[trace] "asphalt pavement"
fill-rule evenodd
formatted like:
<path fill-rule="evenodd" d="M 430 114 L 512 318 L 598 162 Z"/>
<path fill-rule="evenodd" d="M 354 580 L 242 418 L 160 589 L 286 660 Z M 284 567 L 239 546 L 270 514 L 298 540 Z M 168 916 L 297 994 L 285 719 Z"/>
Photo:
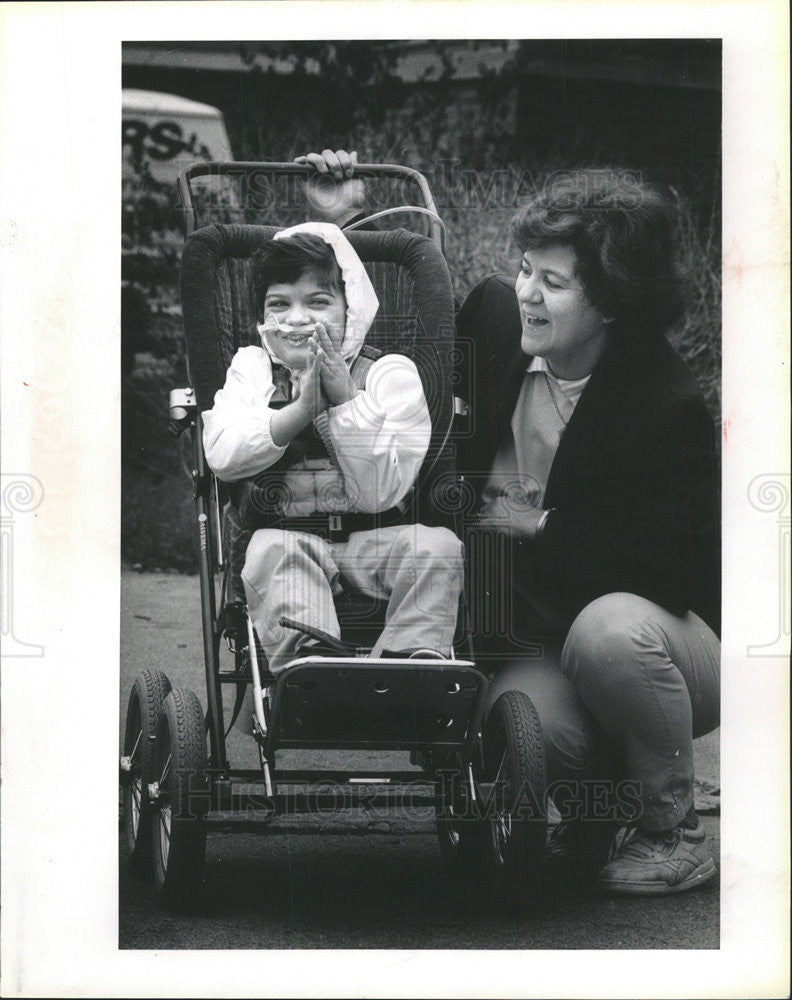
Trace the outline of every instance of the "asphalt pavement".
<path fill-rule="evenodd" d="M 208 838 L 203 885 L 188 909 L 176 912 L 159 908 L 150 878 L 131 872 L 123 837 L 119 836 L 119 948 L 124 949 L 373 949 L 718 949 L 720 888 L 717 880 L 698 890 L 664 898 L 634 899 L 602 896 L 594 886 L 553 886 L 527 913 L 505 914 L 485 905 L 472 880 L 456 875 L 444 866 L 435 835 L 433 817 L 418 811 L 393 817 L 371 810 L 357 809 L 338 814 L 276 821 L 265 834 L 214 834 Z M 122 577 L 120 726 L 132 680 L 147 665 L 165 670 L 174 685 L 191 687 L 205 704 L 198 578 L 171 574 L 124 572 Z M 696 804 L 701 812 L 717 864 L 719 860 L 719 732 L 696 741 Z M 229 756 L 235 766 L 255 767 L 252 740 L 235 732 L 229 737 Z M 388 754 L 376 759 L 367 753 L 364 766 L 386 770 L 408 766 L 406 755 Z M 347 766 L 362 758 L 348 754 L 324 755 L 323 766 Z M 295 752 L 282 765 L 300 767 L 305 759 Z"/>

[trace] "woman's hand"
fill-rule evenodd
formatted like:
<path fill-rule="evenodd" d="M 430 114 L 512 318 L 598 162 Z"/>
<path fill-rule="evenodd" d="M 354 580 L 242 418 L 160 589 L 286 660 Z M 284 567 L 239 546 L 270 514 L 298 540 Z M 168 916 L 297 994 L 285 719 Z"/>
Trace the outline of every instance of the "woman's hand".
<path fill-rule="evenodd" d="M 343 150 L 334 151 L 327 149 L 320 153 L 310 153 L 296 158 L 294 162 L 311 164 L 317 173 L 308 179 L 306 186 L 306 196 L 312 215 L 324 221 L 329 221 L 341 226 L 360 213 L 365 203 L 365 186 L 362 180 L 353 176 L 357 160 L 357 151 L 347 152 Z"/>
<path fill-rule="evenodd" d="M 338 183 L 353 176 L 355 167 L 357 163 L 357 151 L 348 152 L 341 150 L 333 151 L 326 148 L 322 153 L 309 153 L 295 158 L 296 163 L 307 163 L 313 166 L 320 175 L 327 174 Z"/>
<path fill-rule="evenodd" d="M 331 338 L 324 324 L 317 322 L 314 333 L 309 343 L 317 361 L 322 390 L 330 406 L 337 406 L 352 399 L 358 392 L 339 347 Z"/>
<path fill-rule="evenodd" d="M 478 526 L 484 528 L 492 528 L 519 541 L 533 541 L 537 535 L 539 522 L 544 512 L 541 508 L 518 504 L 513 497 L 499 496 L 486 505 L 479 514 Z"/>

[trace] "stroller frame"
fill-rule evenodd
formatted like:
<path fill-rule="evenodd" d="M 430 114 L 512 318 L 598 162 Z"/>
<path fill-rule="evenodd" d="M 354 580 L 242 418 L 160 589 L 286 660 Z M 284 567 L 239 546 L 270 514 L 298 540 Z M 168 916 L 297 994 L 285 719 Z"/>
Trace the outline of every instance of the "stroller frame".
<path fill-rule="evenodd" d="M 196 385 L 171 392 L 171 429 L 177 436 L 188 430 L 192 438 L 194 499 L 199 541 L 199 570 L 207 712 L 188 688 L 173 689 L 163 673 L 147 669 L 137 676 L 130 699 L 121 769 L 127 842 L 133 864 L 152 864 L 157 895 L 164 904 L 180 904 L 193 895 L 209 831 L 265 831 L 274 817 L 341 807 L 435 808 L 441 853 L 457 870 L 481 879 L 482 888 L 502 904 L 528 906 L 538 890 L 545 835 L 545 767 L 540 725 L 527 697 L 511 691 L 497 701 L 483 726 L 489 680 L 471 659 L 377 659 L 352 655 L 300 657 L 274 677 L 264 670 L 257 638 L 245 603 L 233 600 L 232 562 L 223 549 L 225 488 L 208 469 L 203 450 L 200 409 L 213 397 L 205 379 L 191 377 Z M 419 771 L 281 770 L 273 766 L 278 749 L 408 750 Z M 254 687 L 253 735 L 259 752 L 259 769 L 234 769 L 227 758 L 222 689 L 249 683 Z M 184 171 L 179 180 L 186 215 L 194 221 L 190 190 L 191 177 L 251 169 L 306 173 L 294 164 L 199 164 Z M 423 467 L 433 471 L 446 449 L 455 410 L 453 399 L 429 403 L 443 428 Z M 440 258 L 441 233 L 432 220 L 434 240 L 403 234 L 420 242 L 421 253 Z M 234 669 L 221 669 L 219 648 L 224 637 L 234 657 Z M 396 175 L 407 168 L 363 166 L 357 172 Z M 445 286 L 432 289 L 443 302 L 453 303 L 447 269 Z M 212 227 L 218 240 L 236 227 Z M 429 193 L 426 211 L 437 212 Z M 465 630 L 467 649 L 472 652 L 469 630 Z M 213 360 L 215 382 L 220 358 Z"/>

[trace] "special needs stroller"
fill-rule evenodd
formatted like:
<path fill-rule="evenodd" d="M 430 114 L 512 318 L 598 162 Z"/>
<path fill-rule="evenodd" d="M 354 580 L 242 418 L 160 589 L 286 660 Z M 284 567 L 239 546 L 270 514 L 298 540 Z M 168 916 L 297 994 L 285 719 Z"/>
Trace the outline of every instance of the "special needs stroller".
<path fill-rule="evenodd" d="M 501 696 L 483 719 L 489 679 L 475 664 L 463 608 L 454 649 L 461 659 L 373 659 L 365 655 L 382 627 L 377 603 L 354 594 L 340 599 L 338 613 L 345 645 L 332 655 L 302 657 L 275 676 L 270 674 L 247 610 L 239 574 L 250 533 L 242 531 L 227 489 L 208 469 L 202 447 L 201 412 L 210 408 L 237 348 L 258 341 L 248 288 L 251 255 L 278 231 L 273 226 L 214 224 L 190 232 L 182 252 L 181 295 L 191 386 L 171 394 L 173 430 L 192 436 L 195 509 L 199 541 L 206 708 L 191 689 L 175 687 L 159 669 L 146 669 L 137 676 L 129 698 L 121 766 L 126 840 L 133 864 L 151 865 L 158 895 L 165 904 L 189 900 L 200 883 L 207 834 L 217 831 L 266 831 L 275 816 L 362 805 L 379 809 L 433 806 L 442 857 L 502 903 L 527 906 L 537 893 L 545 845 L 545 764 L 539 721 L 528 698 L 513 691 Z M 366 340 L 369 346 L 410 356 L 419 370 L 432 420 L 432 438 L 406 516 L 429 523 L 448 523 L 458 515 L 460 483 L 454 467 L 455 368 L 454 301 L 442 246 L 442 227 L 424 177 L 400 166 L 358 166 L 358 175 L 416 180 L 425 205 L 407 209 L 430 217 L 432 238 L 404 230 L 346 232 L 367 269 L 380 301 L 380 311 Z M 330 750 L 409 751 L 413 768 L 399 771 L 282 770 L 278 752 L 297 748 L 321 752 Z M 236 694 L 234 715 L 248 686 L 253 692 L 258 769 L 233 768 L 227 756 L 228 723 L 221 691 L 229 684 Z M 185 208 L 192 213 L 192 181 L 207 173 L 267 171 L 304 177 L 308 168 L 291 164 L 203 164 L 190 168 L 180 180 Z M 343 529 L 338 515 L 328 515 L 328 532 Z"/>

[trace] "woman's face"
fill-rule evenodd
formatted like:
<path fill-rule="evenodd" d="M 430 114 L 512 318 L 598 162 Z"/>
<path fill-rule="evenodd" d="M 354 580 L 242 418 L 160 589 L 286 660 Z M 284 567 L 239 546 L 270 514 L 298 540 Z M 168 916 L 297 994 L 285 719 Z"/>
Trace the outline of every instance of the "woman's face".
<path fill-rule="evenodd" d="M 346 301 L 342 291 L 320 280 L 316 272 L 308 271 L 300 276 L 296 282 L 269 285 L 265 296 L 264 307 L 266 335 L 272 349 L 285 364 L 292 368 L 304 368 L 308 360 L 308 342 L 318 321 L 324 325 L 333 343 L 338 347 L 343 339 L 346 321 Z"/>
<path fill-rule="evenodd" d="M 559 378 L 576 379 L 590 374 L 606 347 L 610 337 L 609 323 L 588 298 L 578 277 L 576 252 L 569 246 L 551 246 L 524 252 L 515 286 L 522 323 L 521 349 L 528 355 L 546 358 L 552 372 Z"/>

